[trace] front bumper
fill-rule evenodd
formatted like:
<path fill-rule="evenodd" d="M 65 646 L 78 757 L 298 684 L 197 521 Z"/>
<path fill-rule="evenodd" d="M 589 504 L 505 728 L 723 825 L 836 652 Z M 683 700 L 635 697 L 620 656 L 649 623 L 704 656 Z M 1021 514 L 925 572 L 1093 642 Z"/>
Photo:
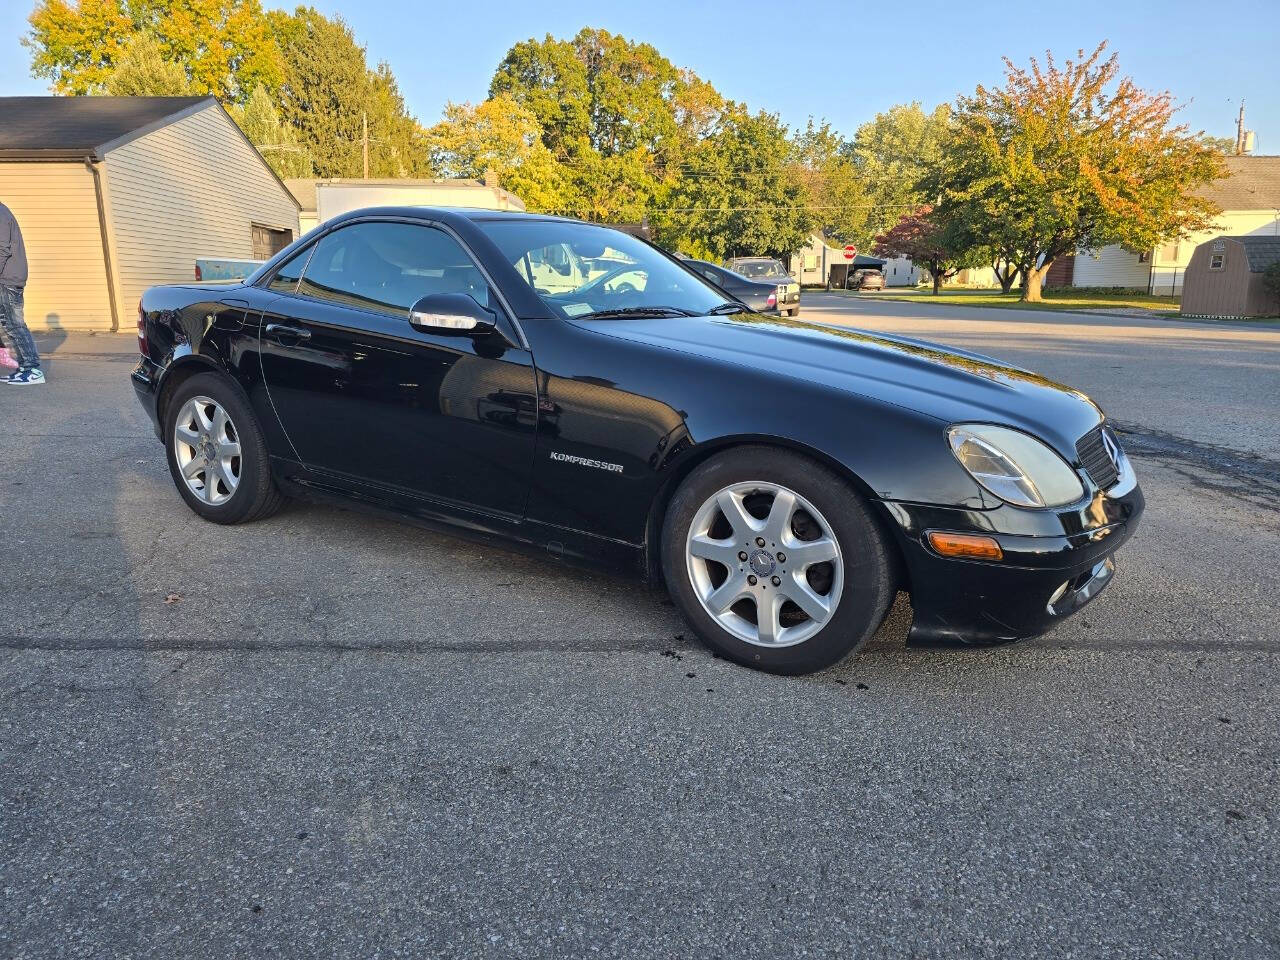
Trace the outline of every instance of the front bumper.
<path fill-rule="evenodd" d="M 919 642 L 959 641 L 982 643 L 1010 642 L 1043 634 L 1096 598 L 1111 581 L 1115 568 L 1114 553 L 1134 534 L 1144 508 L 1142 491 L 1130 471 L 1119 485 L 1070 510 L 1024 510 L 1006 505 L 992 510 L 968 510 L 886 502 L 907 568 L 914 616 L 909 639 Z M 1001 561 L 965 560 L 940 556 L 926 543 L 925 534 L 932 530 L 988 535 L 999 543 L 1004 555 Z"/>

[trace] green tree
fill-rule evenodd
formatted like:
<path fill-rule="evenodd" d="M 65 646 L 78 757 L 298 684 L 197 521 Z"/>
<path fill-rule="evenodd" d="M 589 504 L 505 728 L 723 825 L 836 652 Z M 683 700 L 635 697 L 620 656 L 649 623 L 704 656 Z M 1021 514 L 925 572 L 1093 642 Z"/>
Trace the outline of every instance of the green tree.
<path fill-rule="evenodd" d="M 228 111 L 249 140 L 259 151 L 278 175 L 283 178 L 300 178 L 313 176 L 313 168 L 309 154 L 299 142 L 293 130 L 282 122 L 269 94 L 264 87 L 256 87 L 243 108 L 233 105 Z"/>
<path fill-rule="evenodd" d="M 794 160 L 799 178 L 804 185 L 807 205 L 819 230 L 832 242 L 840 244 L 855 242 L 865 245 L 868 240 L 869 202 L 858 172 L 846 154 L 844 141 L 825 122 L 817 126 L 811 117 L 804 131 L 797 132 L 793 139 Z"/>
<path fill-rule="evenodd" d="M 565 173 L 565 185 L 557 188 L 566 212 L 598 220 L 627 221 L 641 220 L 649 209 L 660 206 L 682 176 L 700 141 L 715 131 L 727 104 L 714 88 L 689 70 L 676 67 L 651 45 L 636 43 L 606 31 L 587 28 L 567 42 L 548 36 L 542 41 L 532 39 L 513 45 L 497 68 L 490 86 L 490 99 L 509 98 L 531 114 L 540 126 L 542 143 Z"/>
<path fill-rule="evenodd" d="M 539 123 L 545 145 L 559 159 L 565 159 L 575 154 L 579 143 L 588 138 L 591 122 L 591 107 L 587 69 L 571 42 L 555 39 L 548 33 L 543 41 L 531 39 L 515 44 L 499 64 L 489 87 L 489 98 L 507 95 L 532 113 Z"/>
<path fill-rule="evenodd" d="M 1200 141 L 1206 146 L 1223 155 L 1232 155 L 1235 151 L 1236 143 L 1235 138 L 1214 136 L 1203 132 L 1199 137 Z"/>
<path fill-rule="evenodd" d="M 940 164 L 950 125 L 950 107 L 942 105 L 927 113 L 917 101 L 909 104 L 896 105 L 860 126 L 843 151 L 852 163 L 869 205 L 863 237 L 871 237 L 888 230 L 905 214 L 934 199 L 928 195 L 926 181 Z"/>
<path fill-rule="evenodd" d="M 1280 261 L 1276 261 L 1268 265 L 1263 272 L 1263 285 L 1272 295 L 1276 299 L 1278 308 L 1280 305 Z"/>
<path fill-rule="evenodd" d="M 658 235 L 667 245 L 722 258 L 736 253 L 787 256 L 804 244 L 819 223 L 809 207 L 809 194 L 798 170 L 788 132 L 777 116 L 763 112 L 753 115 L 740 108 L 723 114 L 714 132 L 695 147 L 681 181 L 669 192 L 666 209 L 657 217 Z"/>
<path fill-rule="evenodd" d="M 132 36 L 103 82 L 103 92 L 112 96 L 187 96 L 192 94 L 191 84 L 182 66 L 166 57 L 164 47 L 156 37 L 147 31 Z"/>
<path fill-rule="evenodd" d="M 363 172 L 364 123 L 368 120 L 369 170 L 371 177 L 403 177 L 429 174 L 429 160 L 416 122 L 407 112 L 393 74 L 385 63 L 369 69 L 364 50 L 356 41 L 350 27 L 340 19 L 329 19 L 310 7 L 300 7 L 292 14 L 274 12 L 268 19 L 283 56 L 284 78 L 277 91 L 281 119 L 293 130 L 311 158 L 315 175 L 322 177 L 361 177 Z"/>
<path fill-rule="evenodd" d="M 482 179 L 490 170 L 498 176 L 500 185 L 519 196 L 530 211 L 549 212 L 561 210 L 572 203 L 566 173 L 543 143 L 540 125 L 535 115 L 505 93 L 477 105 L 448 103 L 441 121 L 424 132 L 423 138 L 434 173 L 441 176 Z"/>
<path fill-rule="evenodd" d="M 138 35 L 149 34 L 161 48 L 164 59 L 183 68 L 192 93 L 215 95 L 225 103 L 242 102 L 256 85 L 276 86 L 283 76 L 283 63 L 258 0 L 38 0 L 29 20 L 32 32 L 21 41 L 32 53 L 32 75 L 49 79 L 55 91 L 64 94 L 102 93 Z"/>
<path fill-rule="evenodd" d="M 942 217 L 961 222 L 990 248 L 1014 255 L 1023 277 L 1023 300 L 1039 301 L 1043 279 L 1054 259 L 1077 250 L 1121 244 L 1140 251 L 1210 225 L 1217 210 L 1195 190 L 1224 173 L 1221 156 L 1173 119 L 1177 108 L 1169 93 L 1145 93 L 1130 78 L 1119 78 L 1117 58 L 1102 59 L 1105 44 L 1059 66 L 1050 54 L 1043 65 L 1033 59 L 1029 68 L 1018 68 L 1006 59 L 1005 85 L 992 90 L 980 85 L 973 95 L 957 99 L 953 129 L 935 179 Z"/>

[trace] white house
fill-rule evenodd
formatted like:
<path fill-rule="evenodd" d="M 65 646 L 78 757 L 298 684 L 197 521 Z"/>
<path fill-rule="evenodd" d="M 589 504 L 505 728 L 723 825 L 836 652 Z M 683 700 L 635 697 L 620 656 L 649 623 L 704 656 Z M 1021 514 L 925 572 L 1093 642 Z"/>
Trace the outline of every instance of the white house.
<path fill-rule="evenodd" d="M 0 97 L 0 200 L 13 211 L 25 238 L 30 274 L 25 294 L 26 320 L 33 329 L 131 330 L 142 291 L 157 283 L 192 281 L 196 258 L 263 259 L 292 240 L 298 231 L 298 207 L 290 193 L 214 98 L 52 97 Z"/>
<path fill-rule="evenodd" d="M 843 247 L 836 247 L 828 244 L 823 234 L 819 232 L 811 235 L 807 244 L 791 255 L 789 267 L 791 275 L 802 284 L 826 284 L 832 264 L 846 264 Z"/>
<path fill-rule="evenodd" d="M 1223 211 L 1212 228 L 1152 250 L 1134 251 L 1118 245 L 1108 246 L 1096 251 L 1078 251 L 1074 258 L 1072 284 L 1077 287 L 1116 287 L 1146 290 L 1159 295 L 1179 294 L 1193 253 L 1199 245 L 1218 236 L 1280 236 L 1280 156 L 1232 156 L 1226 158 L 1228 176 L 1205 187 L 1200 193 L 1215 202 Z"/>
<path fill-rule="evenodd" d="M 914 286 L 921 282 L 927 275 L 927 271 L 921 268 L 908 258 L 904 257 L 895 257 L 887 259 L 883 268 L 886 286 L 895 287 Z"/>

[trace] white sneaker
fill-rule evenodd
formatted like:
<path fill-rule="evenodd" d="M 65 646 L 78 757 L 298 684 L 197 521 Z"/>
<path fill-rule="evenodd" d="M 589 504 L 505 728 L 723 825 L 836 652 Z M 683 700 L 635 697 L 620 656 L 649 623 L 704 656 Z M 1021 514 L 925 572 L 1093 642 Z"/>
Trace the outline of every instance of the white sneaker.
<path fill-rule="evenodd" d="M 21 369 L 1 380 L 0 382 L 13 385 L 25 385 L 44 384 L 46 381 L 43 371 L 38 368 L 33 369 Z"/>

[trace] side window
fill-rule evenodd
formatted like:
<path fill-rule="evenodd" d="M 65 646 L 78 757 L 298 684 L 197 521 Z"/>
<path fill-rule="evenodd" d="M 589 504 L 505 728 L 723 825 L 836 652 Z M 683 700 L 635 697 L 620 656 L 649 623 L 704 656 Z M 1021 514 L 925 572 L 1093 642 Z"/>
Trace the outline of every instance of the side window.
<path fill-rule="evenodd" d="M 296 292 L 302 271 L 313 248 L 308 246 L 290 258 L 281 266 L 277 270 L 267 286 L 269 290 L 279 293 L 292 293 Z"/>
<path fill-rule="evenodd" d="M 299 294 L 358 308 L 402 317 L 418 299 L 431 294 L 467 293 L 484 306 L 490 306 L 490 291 L 482 274 L 459 244 L 442 231 L 431 227 L 391 222 L 369 222 L 341 228 L 321 238 L 299 286 Z"/>

